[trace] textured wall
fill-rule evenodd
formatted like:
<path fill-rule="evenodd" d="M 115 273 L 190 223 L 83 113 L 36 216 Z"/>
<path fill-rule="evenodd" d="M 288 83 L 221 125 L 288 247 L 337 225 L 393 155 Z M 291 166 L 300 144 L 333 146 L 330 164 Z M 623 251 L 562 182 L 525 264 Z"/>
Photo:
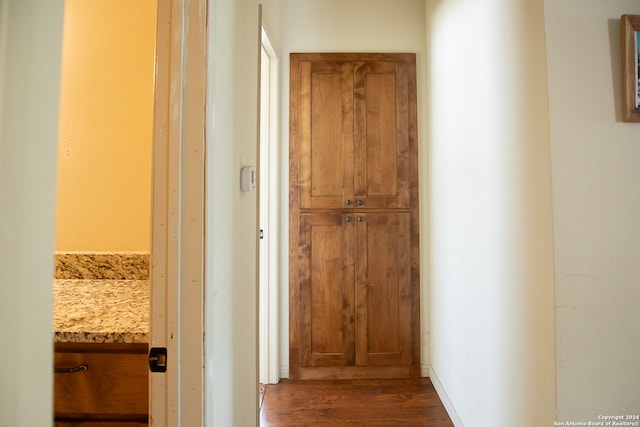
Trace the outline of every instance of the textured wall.
<path fill-rule="evenodd" d="M 156 3 L 152 0 L 97 0 L 93 1 L 69 0 L 65 2 L 62 76 L 61 85 L 56 232 L 56 251 L 150 251 L 151 157 L 153 122 L 153 91 L 156 15 Z"/>

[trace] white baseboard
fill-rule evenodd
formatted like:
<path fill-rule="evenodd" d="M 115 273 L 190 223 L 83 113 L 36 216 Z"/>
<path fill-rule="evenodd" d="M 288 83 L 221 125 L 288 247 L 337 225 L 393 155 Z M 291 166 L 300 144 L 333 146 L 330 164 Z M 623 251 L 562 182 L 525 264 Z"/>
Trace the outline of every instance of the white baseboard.
<path fill-rule="evenodd" d="M 421 367 L 421 377 L 429 377 L 430 375 L 430 365 L 428 364 L 422 364 Z"/>
<path fill-rule="evenodd" d="M 289 377 L 289 366 L 280 366 L 280 378 L 284 378 L 288 379 Z"/>
<path fill-rule="evenodd" d="M 452 403 L 449 399 L 447 394 L 437 376 L 437 375 L 431 366 L 429 366 L 429 377 L 436 391 L 455 427 L 464 427 Z"/>

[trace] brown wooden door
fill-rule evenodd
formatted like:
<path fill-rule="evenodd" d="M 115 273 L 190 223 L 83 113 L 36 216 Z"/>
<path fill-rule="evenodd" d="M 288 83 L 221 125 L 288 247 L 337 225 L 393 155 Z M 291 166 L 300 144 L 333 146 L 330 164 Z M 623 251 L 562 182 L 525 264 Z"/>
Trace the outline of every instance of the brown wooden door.
<path fill-rule="evenodd" d="M 415 63 L 402 56 L 394 56 L 393 61 L 340 62 L 335 55 L 310 55 L 296 62 L 292 74 L 292 117 L 296 123 L 292 131 L 296 134 L 299 153 L 299 163 L 296 171 L 299 194 L 299 208 L 304 209 L 336 209 L 352 206 L 356 203 L 371 208 L 410 208 L 411 167 L 410 148 L 415 142 L 415 85 L 410 77 L 415 74 Z"/>
<path fill-rule="evenodd" d="M 299 64 L 297 76 L 299 92 L 295 100 L 299 102 L 299 144 L 300 160 L 298 172 L 299 204 L 300 209 L 338 209 L 344 206 L 345 200 L 353 200 L 353 147 L 354 127 L 353 112 L 354 104 L 353 71 L 354 67 L 352 63 L 340 63 L 329 61 L 304 61 Z"/>
<path fill-rule="evenodd" d="M 360 378 L 419 376 L 419 328 L 418 190 L 415 79 L 415 54 L 291 54 L 290 160 L 290 377 L 295 378 Z"/>
<path fill-rule="evenodd" d="M 410 208 L 410 137 L 415 136 L 415 129 L 410 124 L 410 115 L 416 113 L 410 102 L 410 94 L 413 89 L 407 76 L 411 73 L 412 63 L 402 62 L 368 62 L 357 64 L 354 70 L 354 89 L 355 93 L 354 114 L 354 165 L 353 186 L 355 199 L 365 208 Z"/>
<path fill-rule="evenodd" d="M 300 254 L 299 269 L 300 291 L 298 308 L 302 322 L 300 326 L 305 332 L 299 339 L 302 366 L 346 366 L 353 365 L 355 360 L 355 345 L 354 324 L 355 320 L 354 301 L 354 258 L 355 228 L 352 214 L 330 213 L 306 213 L 300 215 Z"/>
<path fill-rule="evenodd" d="M 379 366 L 410 365 L 412 358 L 412 314 L 416 308 L 412 296 L 410 262 L 410 213 L 356 213 L 356 262 L 355 296 L 356 306 L 356 366 Z"/>

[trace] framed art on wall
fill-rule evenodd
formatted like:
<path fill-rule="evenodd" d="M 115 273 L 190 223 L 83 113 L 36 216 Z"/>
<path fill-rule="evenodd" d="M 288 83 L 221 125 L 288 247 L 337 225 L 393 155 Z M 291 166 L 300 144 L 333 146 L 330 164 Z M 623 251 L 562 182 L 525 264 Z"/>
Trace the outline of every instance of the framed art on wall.
<path fill-rule="evenodd" d="M 629 122 L 640 122 L 640 19 L 640 15 L 623 15 L 621 18 L 621 36 L 622 48 L 621 52 L 622 66 L 622 84 L 623 120 Z"/>

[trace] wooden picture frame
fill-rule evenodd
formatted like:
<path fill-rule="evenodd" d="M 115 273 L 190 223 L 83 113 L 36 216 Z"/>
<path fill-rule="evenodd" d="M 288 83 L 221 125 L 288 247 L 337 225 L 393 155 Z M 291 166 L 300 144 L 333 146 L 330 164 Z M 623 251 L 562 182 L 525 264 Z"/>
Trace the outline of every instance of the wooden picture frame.
<path fill-rule="evenodd" d="M 639 52 L 640 48 L 640 15 L 623 15 L 621 18 L 621 40 L 622 48 L 621 52 L 622 66 L 622 88 L 623 120 L 626 122 L 640 122 L 640 56 Z"/>

